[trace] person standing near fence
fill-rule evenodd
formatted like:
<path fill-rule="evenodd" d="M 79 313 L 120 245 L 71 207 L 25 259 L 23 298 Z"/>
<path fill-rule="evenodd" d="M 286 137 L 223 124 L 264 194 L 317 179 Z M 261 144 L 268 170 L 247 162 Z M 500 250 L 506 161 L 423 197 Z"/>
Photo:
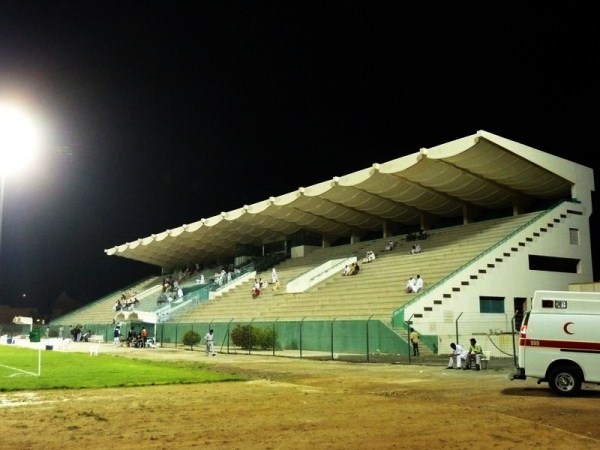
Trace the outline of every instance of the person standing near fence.
<path fill-rule="evenodd" d="M 212 354 L 212 357 L 216 355 L 214 351 L 214 336 L 213 332 L 214 332 L 211 328 L 208 333 L 205 335 L 206 347 L 206 355 Z"/>
<path fill-rule="evenodd" d="M 413 356 L 420 356 L 419 345 L 419 335 L 411 326 L 410 331 L 410 340 L 412 344 L 413 350 Z"/>
<path fill-rule="evenodd" d="M 113 334 L 114 340 L 113 345 L 116 347 L 120 346 L 120 338 L 121 334 L 120 330 L 120 326 L 116 326 Z"/>

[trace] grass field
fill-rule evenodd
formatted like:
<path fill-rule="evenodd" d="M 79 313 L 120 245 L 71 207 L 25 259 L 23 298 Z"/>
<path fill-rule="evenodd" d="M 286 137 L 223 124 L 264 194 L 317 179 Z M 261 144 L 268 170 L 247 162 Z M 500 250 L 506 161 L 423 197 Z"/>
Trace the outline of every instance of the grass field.
<path fill-rule="evenodd" d="M 11 346 L 0 346 L 0 391 L 34 390 L 45 389 L 76 389 L 121 387 L 178 384 L 185 384 L 242 380 L 241 376 L 211 372 L 203 363 L 187 362 L 162 362 L 132 359 L 113 355 L 101 354 L 97 356 L 76 352 L 71 353 L 65 352 L 41 351 L 41 376 L 35 376 L 22 371 L 38 374 L 38 350 Z M 8 367 L 14 367 L 21 370 L 15 370 Z"/>

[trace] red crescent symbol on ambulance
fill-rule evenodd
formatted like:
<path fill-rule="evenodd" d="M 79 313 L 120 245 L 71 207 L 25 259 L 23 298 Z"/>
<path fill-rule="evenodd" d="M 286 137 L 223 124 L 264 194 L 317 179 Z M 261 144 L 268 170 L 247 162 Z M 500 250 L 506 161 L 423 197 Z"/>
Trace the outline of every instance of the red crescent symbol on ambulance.
<path fill-rule="evenodd" d="M 568 322 L 564 324 L 563 328 L 564 332 L 571 335 L 571 334 L 575 334 L 574 333 L 569 331 L 568 328 L 569 326 L 575 324 L 572 322 Z"/>

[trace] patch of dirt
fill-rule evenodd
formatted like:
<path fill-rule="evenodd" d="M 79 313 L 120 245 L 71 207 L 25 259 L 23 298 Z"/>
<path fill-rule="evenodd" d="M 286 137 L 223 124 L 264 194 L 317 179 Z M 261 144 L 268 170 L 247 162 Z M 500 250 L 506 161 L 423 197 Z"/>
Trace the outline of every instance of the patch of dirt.
<path fill-rule="evenodd" d="M 147 449 L 301 449 L 310 448 L 351 449 L 400 448 L 423 449 L 451 448 L 455 449 L 490 448 L 596 449 L 600 444 L 600 430 L 597 426 L 600 391 L 591 390 L 576 398 L 560 398 L 553 395 L 545 384 L 537 385 L 533 380 L 509 381 L 507 369 L 474 371 L 446 370 L 439 366 L 353 363 L 252 355 L 219 355 L 207 358 L 202 351 L 178 349 L 111 349 L 101 349 L 133 357 L 167 360 L 201 360 L 219 371 L 247 375 L 250 381 L 202 384 L 92 390 L 66 390 L 7 393 L 0 396 L 0 432 L 2 448 L 54 450 L 75 446 L 86 449 L 128 449 L 137 447 Z"/>

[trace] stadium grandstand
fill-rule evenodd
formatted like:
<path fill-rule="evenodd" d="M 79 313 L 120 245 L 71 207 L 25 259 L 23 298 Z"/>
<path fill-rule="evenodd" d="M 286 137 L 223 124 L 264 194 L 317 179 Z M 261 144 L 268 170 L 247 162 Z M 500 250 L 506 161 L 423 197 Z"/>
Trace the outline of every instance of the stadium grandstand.
<path fill-rule="evenodd" d="M 148 325 L 151 336 L 164 347 L 181 345 L 183 335 L 191 329 L 202 335 L 210 328 L 214 329 L 216 351 L 266 351 L 275 354 L 317 352 L 336 357 L 353 354 L 369 361 L 409 354 L 408 331 L 412 326 L 420 335 L 422 355 L 447 353 L 450 342 L 467 342 L 472 335 L 496 357 L 511 356 L 524 305 L 537 289 L 554 290 L 584 289 L 593 279 L 590 231 L 594 170 L 482 130 L 471 135 L 288 193 L 106 249 L 104 253 L 161 267 L 161 276 L 138 281 L 49 323 L 52 330 L 77 323 L 110 341 L 115 322 L 127 328 L 137 323 Z M 243 327 L 267 331 L 271 337 L 268 345 L 235 345 L 232 333 Z M 113 307 L 125 291 L 135 293 L 138 304 L 116 311 Z M 426 283 L 418 293 L 407 293 L 405 288 L 408 277 L 420 275 Z M 345 266 L 357 262 L 361 268 L 356 276 L 342 276 Z M 262 279 L 265 283 L 256 299 L 251 295 L 255 282 Z M 375 261 L 362 263 L 368 250 L 375 252 Z M 178 287 L 171 296 L 168 279 L 177 281 Z M 410 254 L 415 241 L 421 245 L 420 253 Z M 275 268 L 278 281 L 271 278 Z"/>

